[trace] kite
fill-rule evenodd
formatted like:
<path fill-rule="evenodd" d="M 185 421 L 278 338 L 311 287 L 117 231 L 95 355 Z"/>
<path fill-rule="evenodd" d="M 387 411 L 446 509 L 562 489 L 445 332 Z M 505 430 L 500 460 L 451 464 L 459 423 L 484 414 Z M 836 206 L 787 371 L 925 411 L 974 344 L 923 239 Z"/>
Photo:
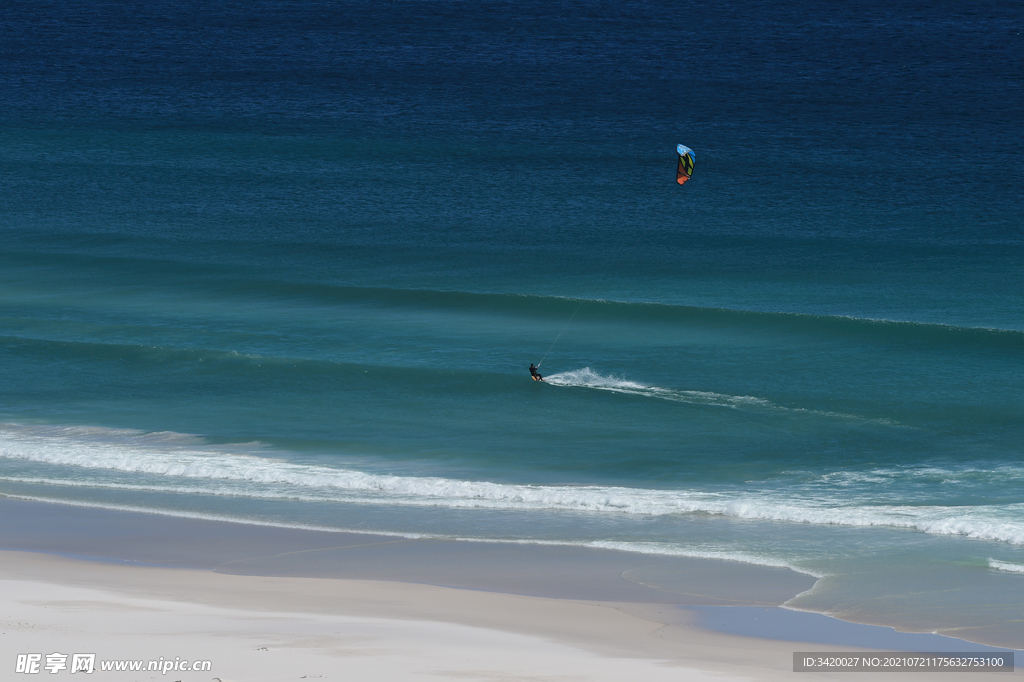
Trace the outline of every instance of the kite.
<path fill-rule="evenodd" d="M 693 171 L 695 160 L 695 153 L 689 148 L 681 144 L 677 145 L 678 160 L 676 181 L 679 185 L 683 185 L 691 176 Z"/>

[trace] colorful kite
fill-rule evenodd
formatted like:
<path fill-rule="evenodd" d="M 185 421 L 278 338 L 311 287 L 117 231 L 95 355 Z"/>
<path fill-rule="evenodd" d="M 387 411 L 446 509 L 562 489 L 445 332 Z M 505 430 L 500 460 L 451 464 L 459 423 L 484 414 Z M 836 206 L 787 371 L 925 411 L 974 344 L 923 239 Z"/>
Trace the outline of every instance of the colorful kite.
<path fill-rule="evenodd" d="M 679 185 L 683 185 L 691 176 L 693 171 L 695 160 L 695 152 L 680 143 L 677 147 L 678 159 L 676 180 Z"/>

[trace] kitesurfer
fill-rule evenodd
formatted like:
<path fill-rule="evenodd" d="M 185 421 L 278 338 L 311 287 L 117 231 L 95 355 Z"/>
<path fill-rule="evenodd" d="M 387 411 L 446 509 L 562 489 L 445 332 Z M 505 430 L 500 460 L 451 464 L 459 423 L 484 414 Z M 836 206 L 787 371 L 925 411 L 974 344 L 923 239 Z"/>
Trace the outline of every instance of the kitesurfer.
<path fill-rule="evenodd" d="M 543 381 L 543 377 L 539 372 L 537 366 L 536 368 L 532 362 L 529 369 L 532 378 L 535 381 Z"/>

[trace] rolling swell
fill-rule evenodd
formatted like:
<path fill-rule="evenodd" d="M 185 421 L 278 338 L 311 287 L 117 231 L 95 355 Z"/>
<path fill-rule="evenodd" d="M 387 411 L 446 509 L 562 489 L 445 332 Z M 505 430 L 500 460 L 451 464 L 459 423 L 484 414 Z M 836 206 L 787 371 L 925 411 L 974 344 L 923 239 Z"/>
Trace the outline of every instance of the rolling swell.
<path fill-rule="evenodd" d="M 347 309 L 455 314 L 483 320 L 506 317 L 532 321 L 557 331 L 582 302 L 586 306 L 573 325 L 623 325 L 697 329 L 726 334 L 752 333 L 813 339 L 846 340 L 863 343 L 908 344 L 947 348 L 967 348 L 1017 352 L 1024 350 L 1024 330 L 970 327 L 903 320 L 873 319 L 776 311 L 759 311 L 679 305 L 669 303 L 572 298 L 532 294 L 354 286 L 251 277 L 252 269 L 223 265 L 217 267 L 156 259 L 137 259 L 59 254 L 17 253 L 0 256 L 13 267 L 52 270 L 49 284 L 67 300 L 65 285 L 74 282 L 87 307 L 111 307 L 130 315 L 141 283 L 151 288 L 143 300 L 148 312 L 157 313 L 163 308 L 176 314 L 215 315 L 233 314 L 247 306 L 270 306 L 277 315 L 310 315 L 311 309 L 328 312 Z M 3 300 L 15 316 L 25 309 L 18 305 L 17 287 L 12 286 Z M 132 286 L 110 287 L 110 275 L 119 272 Z M 45 311 L 37 295 L 33 295 L 31 305 Z M 41 279 L 35 291 L 47 288 Z"/>

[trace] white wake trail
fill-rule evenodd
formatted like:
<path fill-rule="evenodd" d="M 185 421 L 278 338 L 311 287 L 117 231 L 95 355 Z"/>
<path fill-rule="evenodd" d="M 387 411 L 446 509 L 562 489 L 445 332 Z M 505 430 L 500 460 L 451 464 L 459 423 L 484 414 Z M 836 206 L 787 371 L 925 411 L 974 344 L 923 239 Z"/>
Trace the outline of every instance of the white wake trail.
<path fill-rule="evenodd" d="M 752 396 L 737 396 L 711 392 L 686 390 L 677 390 L 647 385 L 612 375 L 603 375 L 586 367 L 581 369 L 554 374 L 545 377 L 544 381 L 555 386 L 579 387 L 632 395 L 636 395 L 677 402 L 738 408 L 744 406 L 778 407 L 766 400 Z"/>
<path fill-rule="evenodd" d="M 892 420 L 867 417 L 852 414 L 798 407 L 786 407 L 759 397 L 747 395 L 734 395 L 705 391 L 672 389 L 648 385 L 613 375 L 602 375 L 588 367 L 545 376 L 544 381 L 552 385 L 564 387 L 577 387 L 645 397 L 688 404 L 734 408 L 754 408 L 829 417 L 855 421 L 877 423 L 892 426 L 902 426 Z"/>

